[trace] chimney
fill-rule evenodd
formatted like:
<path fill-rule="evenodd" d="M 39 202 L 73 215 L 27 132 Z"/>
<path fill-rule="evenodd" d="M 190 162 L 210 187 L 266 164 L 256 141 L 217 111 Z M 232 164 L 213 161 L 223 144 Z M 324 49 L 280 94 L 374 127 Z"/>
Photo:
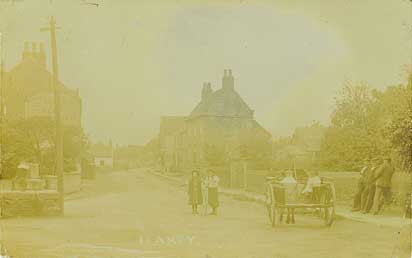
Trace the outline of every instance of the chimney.
<path fill-rule="evenodd" d="M 37 43 L 36 42 L 32 42 L 32 52 L 33 54 L 37 53 Z"/>
<path fill-rule="evenodd" d="M 44 47 L 44 43 L 42 41 L 39 45 L 38 59 L 40 64 L 45 67 L 46 63 L 46 56 Z"/>
<path fill-rule="evenodd" d="M 230 69 L 226 70 L 224 70 L 224 75 L 222 79 L 222 89 L 227 90 L 234 90 L 234 78 L 232 74 L 232 70 Z"/>
<path fill-rule="evenodd" d="M 29 42 L 25 41 L 27 42 L 24 42 L 24 48 L 22 56 L 23 61 L 24 60 L 31 55 L 31 53 L 29 49 Z"/>
<path fill-rule="evenodd" d="M 201 99 L 203 101 L 210 97 L 213 92 L 211 87 L 211 83 L 210 82 L 208 82 L 203 83 L 203 85 Z"/>

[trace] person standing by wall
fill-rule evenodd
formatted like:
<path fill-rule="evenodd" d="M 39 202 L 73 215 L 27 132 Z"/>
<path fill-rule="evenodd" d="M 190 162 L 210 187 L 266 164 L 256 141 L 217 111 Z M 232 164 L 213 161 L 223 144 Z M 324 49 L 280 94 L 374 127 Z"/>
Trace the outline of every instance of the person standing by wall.
<path fill-rule="evenodd" d="M 198 171 L 194 170 L 188 183 L 188 189 L 189 203 L 192 207 L 192 214 L 198 214 L 198 205 L 202 205 L 203 201 L 202 193 L 201 180 Z"/>
<path fill-rule="evenodd" d="M 390 157 L 386 158 L 383 164 L 379 169 L 376 175 L 376 191 L 374 201 L 373 209 L 374 211 L 374 215 L 377 215 L 380 211 L 386 200 L 390 200 L 389 199 L 391 195 L 391 181 L 395 170 L 392 164 L 391 159 Z"/>
<path fill-rule="evenodd" d="M 208 203 L 212 208 L 212 215 L 217 215 L 217 209 L 219 206 L 219 201 L 218 194 L 219 196 L 218 189 L 219 181 L 220 181 L 219 177 L 215 174 L 213 170 L 208 170 L 208 180 L 207 178 L 208 184 Z"/>
<path fill-rule="evenodd" d="M 366 176 L 368 172 L 371 168 L 371 163 L 369 158 L 367 158 L 366 160 L 365 158 L 365 163 L 360 173 L 360 176 L 358 180 L 357 191 L 354 197 L 354 201 L 352 210 L 353 212 L 360 211 L 361 209 L 362 194 L 365 189 L 366 181 Z"/>
<path fill-rule="evenodd" d="M 376 178 L 377 172 L 381 163 L 381 159 L 379 158 L 374 158 L 372 162 L 372 168 L 369 170 L 367 170 L 365 188 L 362 194 L 362 202 L 361 206 L 362 210 L 362 213 L 369 213 L 373 205 L 374 198 L 376 189 Z"/>

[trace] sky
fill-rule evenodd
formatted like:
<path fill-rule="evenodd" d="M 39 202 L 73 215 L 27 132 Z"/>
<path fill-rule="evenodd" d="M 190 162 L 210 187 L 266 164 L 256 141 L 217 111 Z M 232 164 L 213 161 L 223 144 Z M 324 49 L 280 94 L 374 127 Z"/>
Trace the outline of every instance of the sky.
<path fill-rule="evenodd" d="M 199 101 L 203 82 L 211 82 L 213 89 L 220 89 L 223 69 L 232 69 L 235 79 L 235 88 L 254 111 L 256 120 L 276 137 L 290 135 L 297 126 L 309 125 L 316 120 L 328 126 L 334 102 L 334 98 L 345 82 L 362 82 L 379 89 L 406 81 L 406 72 L 411 66 L 412 25 L 411 20 L 412 6 L 409 0 L 280 0 L 276 1 L 254 0 L 221 1 L 157 0 L 66 0 L 1 0 L 0 5 L 0 30 L 5 36 L 6 67 L 10 68 L 20 62 L 24 41 L 44 42 L 50 63 L 48 34 L 39 30 L 46 25 L 48 17 L 54 15 L 60 29 L 57 34 L 59 72 L 60 80 L 71 88 L 78 88 L 83 101 L 83 127 L 93 141 L 112 141 L 118 144 L 145 144 L 159 132 L 160 116 L 169 115 L 187 116 Z M 86 3 L 98 3 L 98 6 Z"/>

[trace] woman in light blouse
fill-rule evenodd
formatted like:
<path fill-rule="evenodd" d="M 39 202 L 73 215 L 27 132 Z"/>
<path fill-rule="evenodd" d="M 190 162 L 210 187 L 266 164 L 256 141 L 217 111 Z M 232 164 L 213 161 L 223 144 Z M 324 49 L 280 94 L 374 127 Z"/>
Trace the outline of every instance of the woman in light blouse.
<path fill-rule="evenodd" d="M 217 209 L 219 205 L 218 194 L 219 177 L 212 171 L 214 170 L 208 170 L 207 182 L 208 192 L 208 203 L 212 208 L 212 215 L 217 215 Z"/>

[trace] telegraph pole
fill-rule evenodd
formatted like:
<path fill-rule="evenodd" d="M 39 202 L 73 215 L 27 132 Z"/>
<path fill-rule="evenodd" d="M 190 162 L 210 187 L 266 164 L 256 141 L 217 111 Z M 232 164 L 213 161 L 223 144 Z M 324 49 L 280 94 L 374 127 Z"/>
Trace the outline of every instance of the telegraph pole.
<path fill-rule="evenodd" d="M 57 177 L 57 186 L 59 194 L 59 201 L 60 211 L 63 216 L 64 212 L 64 184 L 63 161 L 63 134 L 61 116 L 61 90 L 58 81 L 58 70 L 56 38 L 56 30 L 60 27 L 56 27 L 56 23 L 55 18 L 51 15 L 49 23 L 49 27 L 40 29 L 43 31 L 50 31 L 51 52 L 52 56 L 52 65 L 53 77 L 52 81 L 54 90 L 54 107 L 55 115 L 56 137 L 55 144 L 56 160 L 55 173 Z"/>
<path fill-rule="evenodd" d="M 1 71 L 0 72 L 0 123 L 0 179 L 2 179 L 4 174 L 4 164 L 3 160 L 5 150 L 4 135 L 6 128 L 5 129 L 6 121 L 6 117 L 5 119 L 6 114 L 5 97 L 6 82 L 5 69 L 5 53 L 4 40 L 4 36 L 5 35 L 0 32 L 0 63 L 1 61 L 0 67 Z"/>
<path fill-rule="evenodd" d="M 3 36 L 1 32 L 0 34 L 0 63 L 1 61 L 0 67 L 1 71 L 0 72 L 0 111 L 1 111 L 0 116 L 0 179 L 2 178 L 4 173 L 3 168 L 3 150 L 4 144 L 3 140 L 4 120 L 4 97 L 3 90 L 5 86 L 4 83 L 5 81 L 4 76 L 5 78 L 4 71 L 4 60 L 3 55 L 4 51 Z"/>

